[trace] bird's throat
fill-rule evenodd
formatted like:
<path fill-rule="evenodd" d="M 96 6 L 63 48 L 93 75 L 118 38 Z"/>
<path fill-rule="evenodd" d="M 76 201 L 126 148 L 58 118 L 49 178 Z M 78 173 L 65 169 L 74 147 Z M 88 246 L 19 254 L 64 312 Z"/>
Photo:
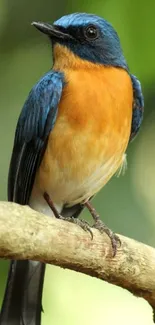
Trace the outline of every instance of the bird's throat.
<path fill-rule="evenodd" d="M 53 69 L 57 71 L 61 71 L 62 72 L 68 69 L 72 69 L 74 70 L 81 69 L 99 69 L 104 66 L 103 65 L 94 63 L 80 58 L 80 57 L 75 54 L 69 49 L 67 47 L 60 44 L 56 43 L 53 48 L 53 56 L 54 62 Z"/>

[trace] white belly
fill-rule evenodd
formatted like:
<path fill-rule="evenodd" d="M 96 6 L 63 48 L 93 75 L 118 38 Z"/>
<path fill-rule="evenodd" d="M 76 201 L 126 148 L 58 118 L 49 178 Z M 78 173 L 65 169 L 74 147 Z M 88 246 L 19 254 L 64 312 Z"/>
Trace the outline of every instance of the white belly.
<path fill-rule="evenodd" d="M 91 176 L 82 183 L 76 184 L 72 181 L 63 184 L 58 183 L 56 188 L 52 190 L 48 189 L 47 191 L 55 206 L 60 214 L 62 210 L 64 205 L 69 207 L 79 203 L 85 202 L 86 201 L 97 193 L 108 181 L 111 177 L 118 169 L 118 164 L 120 169 L 120 170 L 124 170 L 126 163 L 126 154 L 124 154 L 121 160 L 119 165 L 118 160 L 112 158 L 102 165 L 98 167 L 98 169 L 94 171 Z M 33 189 L 29 204 L 33 209 L 49 216 L 53 216 L 53 212 L 43 197 L 43 192 L 35 185 Z"/>

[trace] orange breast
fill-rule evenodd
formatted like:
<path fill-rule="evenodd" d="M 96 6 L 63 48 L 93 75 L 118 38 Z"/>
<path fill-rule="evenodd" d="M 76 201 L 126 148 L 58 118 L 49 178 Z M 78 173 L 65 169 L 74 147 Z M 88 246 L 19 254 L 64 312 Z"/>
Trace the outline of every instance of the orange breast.
<path fill-rule="evenodd" d="M 66 202 L 71 205 L 95 194 L 109 179 L 116 171 L 122 163 L 123 156 L 127 146 L 130 134 L 132 114 L 133 91 L 131 81 L 129 76 L 125 70 L 111 67 L 93 67 L 88 69 L 66 69 L 64 72 L 67 83 L 63 91 L 62 97 L 59 106 L 57 119 L 54 127 L 50 135 L 46 151 L 36 178 L 37 186 L 40 186 L 42 191 L 46 190 L 52 197 L 55 202 Z"/>

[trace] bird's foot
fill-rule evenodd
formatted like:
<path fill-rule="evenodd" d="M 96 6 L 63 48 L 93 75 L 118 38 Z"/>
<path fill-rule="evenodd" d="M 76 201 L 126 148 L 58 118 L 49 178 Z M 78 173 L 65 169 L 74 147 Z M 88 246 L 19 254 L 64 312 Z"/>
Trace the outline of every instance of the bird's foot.
<path fill-rule="evenodd" d="M 89 201 L 86 202 L 82 204 L 87 207 L 92 216 L 94 220 L 94 224 L 92 227 L 97 229 L 101 232 L 99 233 L 106 233 L 110 239 L 111 241 L 113 252 L 113 257 L 115 257 L 117 250 L 118 244 L 121 245 L 121 242 L 118 236 L 109 229 L 103 222 L 100 218 L 96 211 L 92 206 Z M 89 232 L 91 236 L 92 240 L 93 238 L 93 233 L 89 224 L 87 221 L 72 217 L 64 217 L 59 213 L 55 207 L 53 202 L 48 194 L 45 191 L 44 196 L 44 198 L 50 207 L 54 214 L 56 218 L 70 222 L 78 225 L 84 230 Z"/>
<path fill-rule="evenodd" d="M 90 233 L 92 240 L 93 238 L 93 233 L 91 229 L 91 227 L 87 221 L 80 219 L 72 217 L 64 217 L 60 215 L 59 214 L 59 219 L 67 221 L 75 224 L 81 227 L 84 231 L 88 231 Z"/>
<path fill-rule="evenodd" d="M 44 195 L 43 194 L 45 200 L 53 212 L 54 216 L 58 219 L 64 220 L 78 225 L 84 230 L 89 232 L 91 236 L 92 240 L 93 238 L 93 233 L 89 224 L 87 221 L 72 217 L 64 217 L 59 213 L 54 205 L 53 201 L 52 200 L 49 195 L 45 192 Z"/>
<path fill-rule="evenodd" d="M 114 258 L 117 252 L 118 244 L 120 247 L 121 243 L 120 238 L 111 230 L 104 224 L 102 220 L 98 219 L 99 220 L 95 221 L 94 225 L 92 227 L 99 230 L 101 234 L 102 233 L 106 233 L 108 236 L 110 238 L 113 252 L 113 256 Z"/>
<path fill-rule="evenodd" d="M 114 258 L 117 252 L 118 244 L 120 247 L 121 243 L 120 238 L 107 227 L 100 218 L 96 211 L 92 206 L 89 201 L 88 201 L 83 204 L 88 208 L 88 209 L 92 216 L 94 220 L 95 221 L 93 226 L 92 227 L 99 230 L 101 234 L 102 233 L 106 233 L 108 236 L 110 238 L 113 251 L 113 256 Z"/>

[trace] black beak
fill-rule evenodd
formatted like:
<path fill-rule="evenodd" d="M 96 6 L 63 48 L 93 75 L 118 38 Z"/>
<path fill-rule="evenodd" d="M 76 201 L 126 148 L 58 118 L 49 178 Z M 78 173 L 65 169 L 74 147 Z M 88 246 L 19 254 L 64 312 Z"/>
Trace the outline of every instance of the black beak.
<path fill-rule="evenodd" d="M 72 39 L 73 41 L 73 37 L 71 35 L 64 31 L 60 30 L 58 26 L 50 25 L 49 23 L 39 22 L 34 22 L 31 24 L 37 28 L 37 29 L 43 33 L 48 35 L 49 37 L 59 39 L 67 40 L 71 40 Z"/>

